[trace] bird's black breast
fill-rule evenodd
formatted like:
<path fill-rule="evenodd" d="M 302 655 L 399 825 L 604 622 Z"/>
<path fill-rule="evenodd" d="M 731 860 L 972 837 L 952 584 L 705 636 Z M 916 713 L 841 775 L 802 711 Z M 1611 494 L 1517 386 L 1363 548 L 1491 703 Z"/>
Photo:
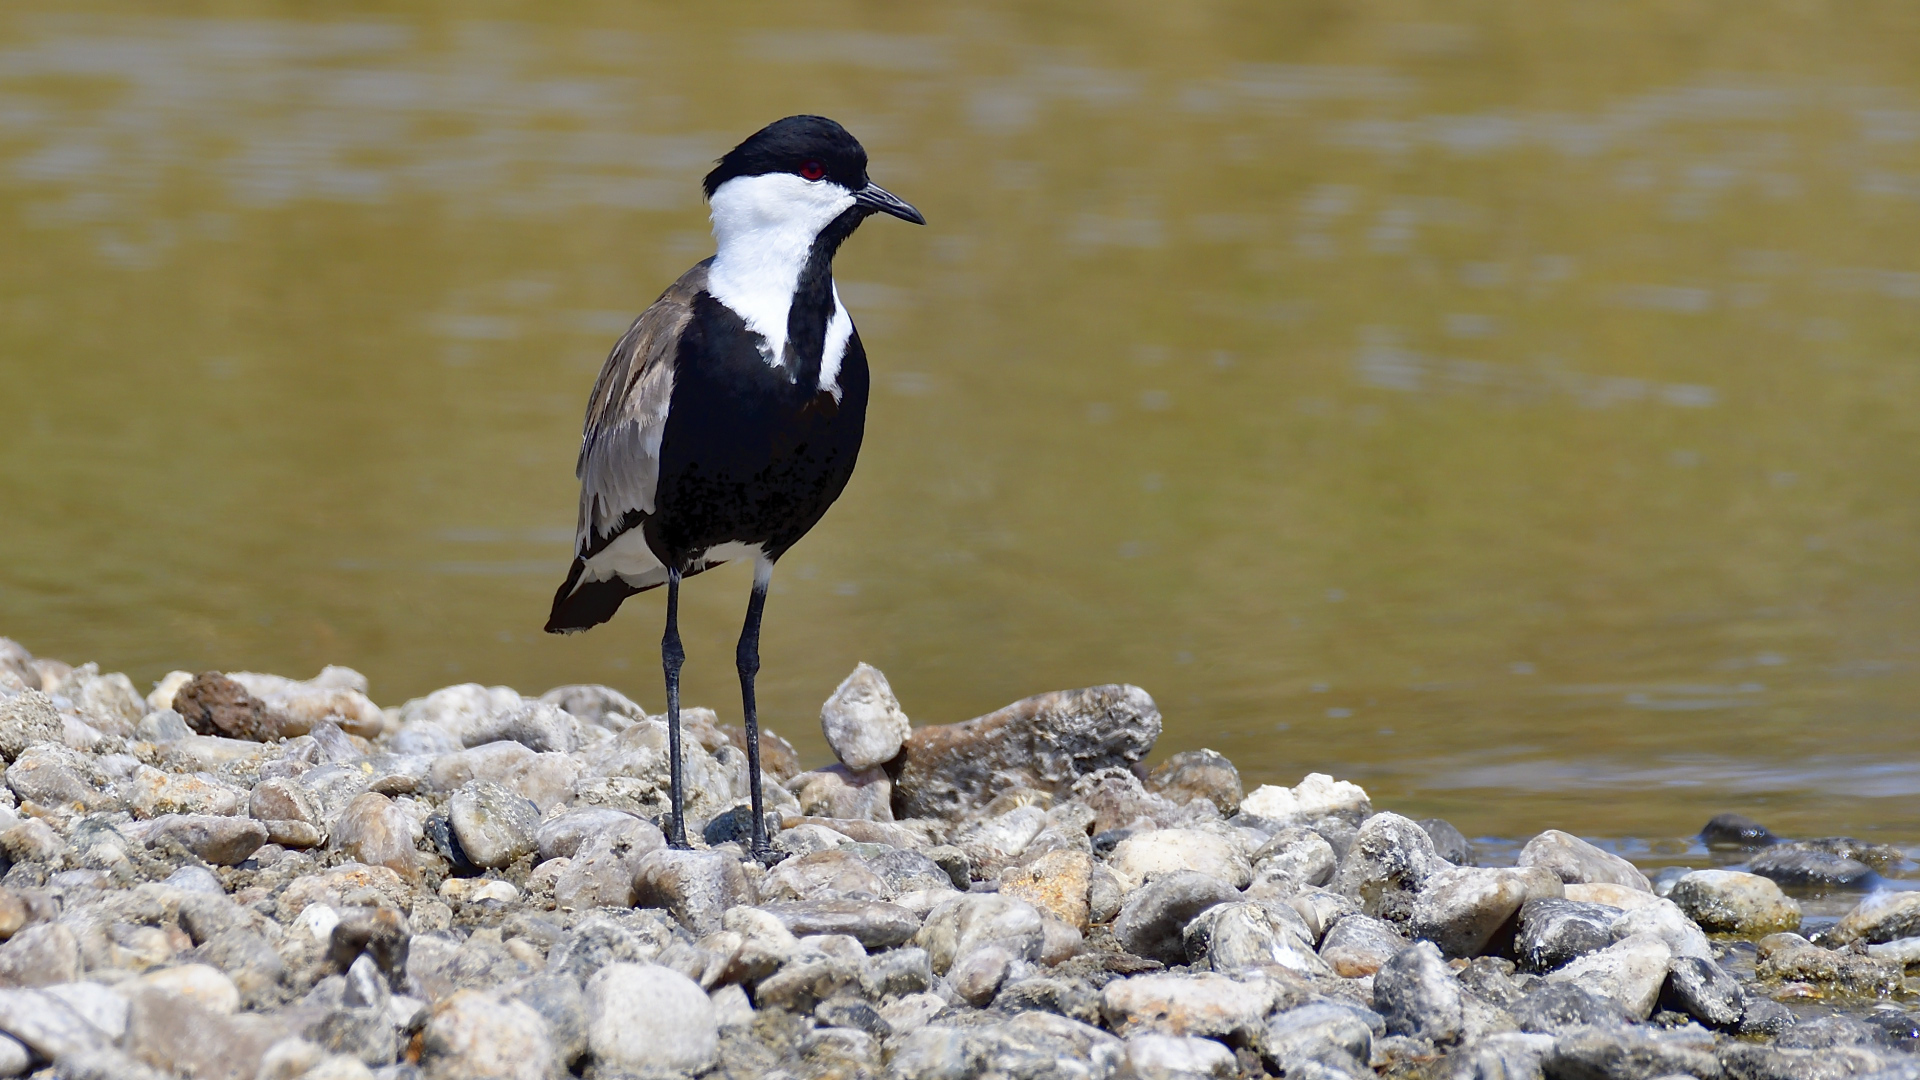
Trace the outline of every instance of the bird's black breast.
<path fill-rule="evenodd" d="M 869 386 L 866 359 L 857 333 L 851 335 L 837 374 L 838 397 L 819 388 L 818 360 L 794 370 L 770 365 L 761 354 L 761 341 L 735 313 L 709 295 L 698 296 L 675 358 L 674 385 L 662 441 L 655 512 L 645 525 L 649 546 L 664 558 L 686 565 L 712 546 L 730 542 L 762 544 L 775 559 L 810 529 L 841 493 L 852 473 L 862 439 Z"/>

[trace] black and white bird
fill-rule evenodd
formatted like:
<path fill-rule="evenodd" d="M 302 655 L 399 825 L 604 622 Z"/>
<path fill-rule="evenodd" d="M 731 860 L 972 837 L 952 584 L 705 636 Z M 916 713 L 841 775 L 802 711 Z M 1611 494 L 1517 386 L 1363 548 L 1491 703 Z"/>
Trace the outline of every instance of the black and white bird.
<path fill-rule="evenodd" d="M 672 846 L 686 847 L 679 714 L 679 675 L 685 657 L 676 626 L 681 579 L 733 559 L 754 559 L 755 575 L 737 653 L 750 777 L 753 850 L 760 859 L 771 856 L 764 823 L 754 682 L 763 607 L 775 562 L 823 517 L 851 477 L 862 439 L 870 383 L 864 348 L 832 281 L 832 260 L 840 245 L 867 217 L 880 212 L 924 225 L 920 211 L 868 180 L 866 150 L 842 126 L 821 116 L 792 116 L 770 124 L 725 155 L 703 181 L 718 251 L 685 273 L 642 313 L 611 351 L 591 392 L 576 472 L 581 488 L 574 561 L 554 600 L 547 632 L 574 633 L 610 620 L 626 597 L 664 584 L 668 588 L 662 649 L 670 743 Z"/>

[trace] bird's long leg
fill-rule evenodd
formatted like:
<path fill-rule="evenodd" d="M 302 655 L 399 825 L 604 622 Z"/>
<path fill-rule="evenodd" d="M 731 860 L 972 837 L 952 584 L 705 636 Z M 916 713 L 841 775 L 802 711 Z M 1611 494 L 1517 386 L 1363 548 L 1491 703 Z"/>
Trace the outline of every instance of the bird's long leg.
<path fill-rule="evenodd" d="M 754 582 L 742 632 L 736 651 L 737 668 L 742 688 L 745 741 L 748 760 L 752 818 L 751 841 L 753 855 L 763 863 L 772 863 L 774 856 L 766 834 L 763 805 L 759 736 L 755 690 L 755 678 L 760 666 L 759 641 L 763 610 L 773 564 L 766 559 L 757 560 Z"/>
<path fill-rule="evenodd" d="M 685 835 L 679 688 L 681 669 L 685 656 L 677 626 L 677 609 L 681 575 L 678 570 L 670 567 L 668 571 L 666 617 L 666 625 L 662 643 L 662 656 L 665 680 L 670 761 L 670 787 L 671 813 L 667 838 L 670 847 L 684 849 L 689 846 Z"/>

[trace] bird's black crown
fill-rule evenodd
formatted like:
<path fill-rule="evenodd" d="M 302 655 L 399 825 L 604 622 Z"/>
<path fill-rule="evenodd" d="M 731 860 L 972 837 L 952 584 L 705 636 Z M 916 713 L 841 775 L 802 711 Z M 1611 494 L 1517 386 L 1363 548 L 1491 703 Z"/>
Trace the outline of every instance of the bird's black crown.
<path fill-rule="evenodd" d="M 821 116 L 797 115 L 778 120 L 761 129 L 718 160 L 717 167 L 704 178 L 704 190 L 709 199 L 723 183 L 737 177 L 786 172 L 812 179 L 828 179 L 854 192 L 867 186 L 867 154 L 859 142 L 837 122 Z M 824 170 L 824 177 L 808 175 L 810 164 Z"/>

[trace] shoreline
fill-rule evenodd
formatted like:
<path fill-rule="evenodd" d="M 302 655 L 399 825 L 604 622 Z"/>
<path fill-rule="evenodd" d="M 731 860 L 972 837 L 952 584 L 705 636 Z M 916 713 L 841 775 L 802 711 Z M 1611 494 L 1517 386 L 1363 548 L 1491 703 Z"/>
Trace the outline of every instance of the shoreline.
<path fill-rule="evenodd" d="M 1720 869 L 1643 871 L 1628 860 L 1555 829 L 1515 846 L 1512 866 L 1489 866 L 1453 826 L 1376 809 L 1363 788 L 1320 774 L 1245 791 L 1233 763 L 1213 751 L 1183 751 L 1148 769 L 1161 718 L 1145 690 L 1119 684 L 1037 695 L 959 725 L 913 726 L 878 670 L 861 664 L 822 706 L 822 729 L 838 763 L 803 773 L 790 743 L 763 731 L 760 748 L 781 861 L 768 869 L 747 856 L 743 736 L 700 707 L 682 712 L 690 851 L 668 850 L 659 827 L 666 791 L 666 725 L 611 688 L 578 684 L 533 696 L 466 683 L 383 708 L 349 668 L 301 680 L 245 672 L 172 673 L 143 695 L 125 676 L 38 658 L 0 638 L 0 854 L 0 1076 L 271 1076 L 292 1079 L 689 1076 L 1116 1077 L 1920 1077 L 1920 1025 L 1905 965 L 1920 962 L 1920 895 L 1881 875 L 1906 865 L 1900 849 L 1839 838 L 1791 842 L 1728 814 L 1702 835 Z"/>

